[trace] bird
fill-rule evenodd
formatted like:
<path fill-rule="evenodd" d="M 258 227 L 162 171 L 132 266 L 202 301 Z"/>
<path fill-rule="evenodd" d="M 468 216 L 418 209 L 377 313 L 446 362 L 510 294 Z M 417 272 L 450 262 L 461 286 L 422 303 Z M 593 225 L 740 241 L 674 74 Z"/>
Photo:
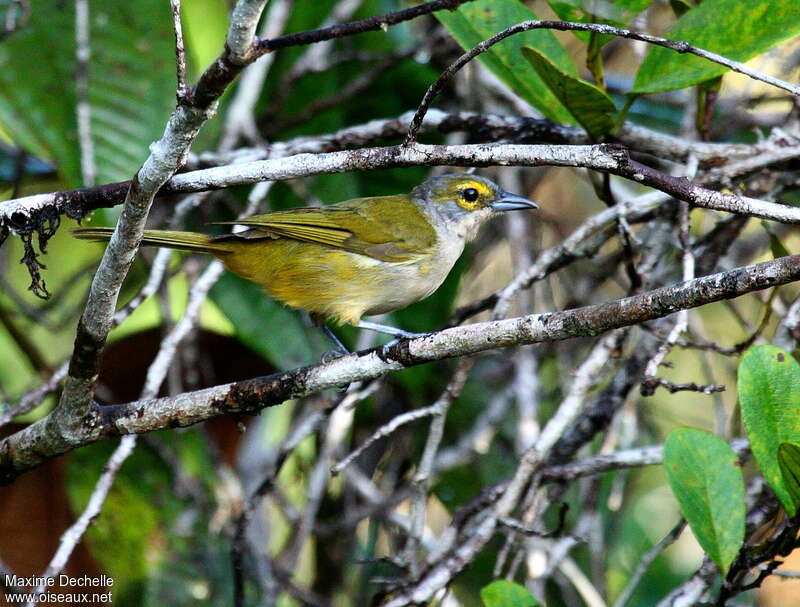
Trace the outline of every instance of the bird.
<path fill-rule="evenodd" d="M 210 254 L 220 259 L 228 270 L 258 284 L 273 298 L 291 307 L 310 313 L 339 348 L 344 348 L 324 322 L 331 321 L 389 334 L 399 339 L 418 335 L 398 328 L 363 320 L 364 316 L 384 314 L 404 308 L 430 295 L 441 285 L 468 243 L 476 237 L 479 229 L 487 220 L 501 212 L 536 209 L 539 205 L 524 197 L 507 192 L 489 179 L 477 175 L 460 173 L 439 175 L 428 179 L 406 194 L 353 199 L 322 207 L 309 207 L 275 211 L 223 223 L 245 226 L 247 230 L 218 236 L 194 232 L 145 230 L 141 244 Z M 109 240 L 113 232 L 111 227 L 85 227 L 72 230 L 76 238 L 96 241 Z"/>

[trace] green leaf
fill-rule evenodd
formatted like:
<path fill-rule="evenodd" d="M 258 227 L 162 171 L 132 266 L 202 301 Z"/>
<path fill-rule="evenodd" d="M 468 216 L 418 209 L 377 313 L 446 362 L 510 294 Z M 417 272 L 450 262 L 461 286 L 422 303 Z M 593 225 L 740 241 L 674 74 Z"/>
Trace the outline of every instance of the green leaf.
<path fill-rule="evenodd" d="M 290 310 L 266 295 L 260 287 L 253 283 L 230 273 L 225 273 L 211 291 L 211 297 L 235 327 L 236 335 L 241 342 L 263 356 L 279 368 L 285 369 L 307 364 L 313 360 L 313 350 L 308 333 L 313 329 L 304 327 L 297 313 Z"/>
<path fill-rule="evenodd" d="M 485 607 L 538 607 L 540 604 L 525 587 L 516 583 L 504 580 L 496 580 L 481 589 L 480 595 Z"/>
<path fill-rule="evenodd" d="M 664 464 L 671 488 L 679 503 L 682 512 L 700 545 L 717 565 L 724 576 L 743 543 L 745 516 L 744 485 L 739 459 L 728 444 L 718 436 L 701 430 L 680 427 L 670 433 L 664 445 Z"/>
<path fill-rule="evenodd" d="M 594 85 L 562 71 L 545 56 L 536 49 L 524 46 L 521 50 L 523 54 L 549 88 L 593 139 L 600 139 L 614 128 L 615 123 L 614 118 L 616 107 L 612 99 L 603 91 Z"/>
<path fill-rule="evenodd" d="M 794 358 L 784 350 L 771 345 L 761 345 L 749 349 L 740 362 L 738 373 L 738 390 L 743 419 L 754 457 L 766 480 L 788 513 L 793 516 L 797 509 L 790 492 L 786 487 L 778 458 L 779 446 L 783 443 L 800 444 L 800 417 L 798 413 L 800 406 L 800 366 Z"/>
<path fill-rule="evenodd" d="M 800 503 L 800 446 L 793 443 L 783 443 L 779 446 L 778 453 L 778 463 L 783 476 L 784 485 L 791 498 L 796 510 Z"/>
<path fill-rule="evenodd" d="M 147 157 L 149 144 L 160 136 L 175 100 L 174 38 L 169 4 L 159 0 L 136 0 L 131 2 L 113 3 L 91 0 L 90 5 L 90 40 L 92 55 L 89 70 L 88 100 L 91 107 L 91 125 L 98 184 L 128 179 Z M 27 27 L 4 41 L 0 49 L 0 126 L 25 150 L 56 165 L 61 175 L 70 187 L 81 184 L 76 114 L 74 16 L 74 3 L 57 0 L 41 0 L 33 11 Z"/>
<path fill-rule="evenodd" d="M 665 37 L 674 40 L 685 41 L 700 48 L 711 51 L 737 61 L 745 61 L 769 49 L 800 32 L 800 11 L 796 0 L 754 0 L 748 3 L 737 0 L 706 0 L 698 6 L 689 10 L 666 32 Z M 683 54 L 661 47 L 652 47 L 638 72 L 632 93 L 653 93 L 687 87 L 721 75 L 726 72 L 728 68 L 693 55 Z"/>
<path fill-rule="evenodd" d="M 575 67 L 566 51 L 550 31 L 536 30 L 515 35 L 499 43 L 478 57 L 482 63 L 516 93 L 553 121 L 575 123 L 570 114 L 545 85 L 534 69 L 519 56 L 519 48 L 524 45 L 536 48 L 550 59 L 563 72 L 577 74 Z M 464 49 L 468 50 L 498 32 L 522 21 L 538 19 L 538 17 L 517 0 L 478 0 L 461 5 L 456 11 L 442 11 L 435 13 L 437 17 Z"/>

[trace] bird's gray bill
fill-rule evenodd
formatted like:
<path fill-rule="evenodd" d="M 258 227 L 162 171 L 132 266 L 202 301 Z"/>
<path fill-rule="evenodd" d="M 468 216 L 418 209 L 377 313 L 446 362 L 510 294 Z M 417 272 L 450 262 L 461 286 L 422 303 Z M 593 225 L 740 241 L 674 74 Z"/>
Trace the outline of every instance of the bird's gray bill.
<path fill-rule="evenodd" d="M 494 210 L 499 211 L 528 210 L 537 209 L 539 205 L 521 196 L 507 192 L 503 192 L 502 197 L 491 205 Z"/>

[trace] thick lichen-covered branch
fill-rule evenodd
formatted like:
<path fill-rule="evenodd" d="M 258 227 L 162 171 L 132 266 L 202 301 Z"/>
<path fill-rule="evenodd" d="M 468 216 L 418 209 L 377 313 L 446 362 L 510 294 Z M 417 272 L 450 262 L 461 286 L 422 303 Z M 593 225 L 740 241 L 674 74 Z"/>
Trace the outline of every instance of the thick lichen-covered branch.
<path fill-rule="evenodd" d="M 59 426 L 58 411 L 0 442 L 0 480 L 7 483 L 24 471 L 62 453 L 109 436 L 144 433 L 163 428 L 187 426 L 228 413 L 252 414 L 290 399 L 378 377 L 390 372 L 437 360 L 472 354 L 496 348 L 589 336 L 663 317 L 683 309 L 692 308 L 800 279 L 800 254 L 731 270 L 593 306 L 468 325 L 447 329 L 422 337 L 349 355 L 333 361 L 269 376 L 224 385 L 172 397 L 104 407 L 94 406 L 71 426 L 72 432 L 65 434 Z"/>

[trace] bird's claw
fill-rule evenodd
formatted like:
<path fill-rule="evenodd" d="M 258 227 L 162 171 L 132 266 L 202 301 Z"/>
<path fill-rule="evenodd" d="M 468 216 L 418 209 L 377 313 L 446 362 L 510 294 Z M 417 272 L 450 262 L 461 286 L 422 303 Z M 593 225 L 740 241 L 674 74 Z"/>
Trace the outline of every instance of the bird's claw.
<path fill-rule="evenodd" d="M 323 353 L 321 359 L 321 363 L 328 363 L 348 355 L 349 352 L 338 349 L 332 349 L 334 350 L 329 350 Z"/>

